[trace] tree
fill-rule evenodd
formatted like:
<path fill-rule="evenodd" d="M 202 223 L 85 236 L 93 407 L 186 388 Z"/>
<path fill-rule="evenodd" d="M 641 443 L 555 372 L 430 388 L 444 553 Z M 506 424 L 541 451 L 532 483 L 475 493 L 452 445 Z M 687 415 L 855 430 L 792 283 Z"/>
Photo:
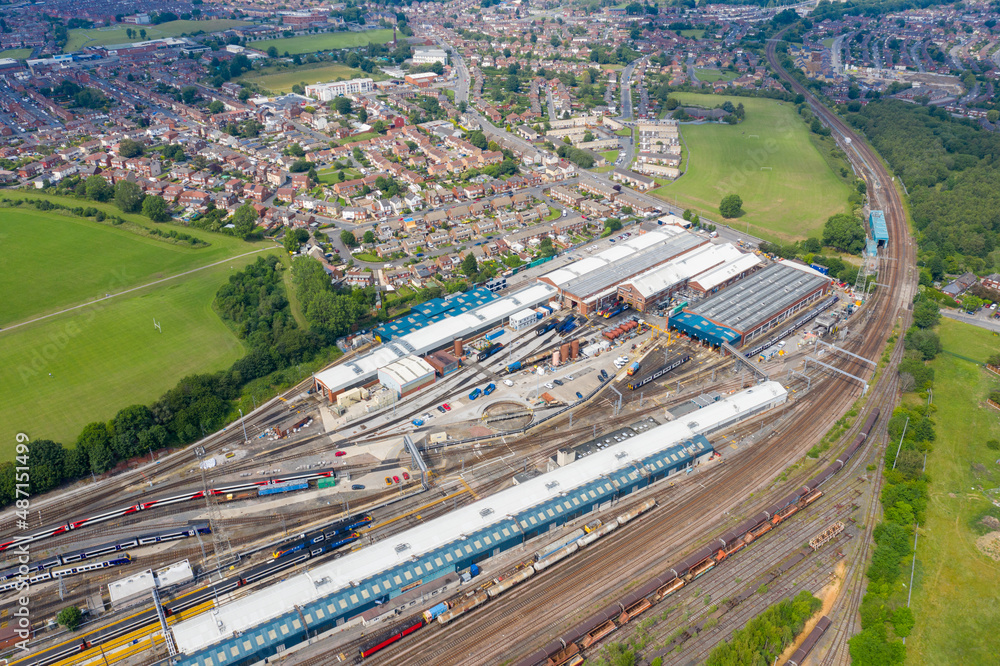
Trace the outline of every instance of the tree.
<path fill-rule="evenodd" d="M 137 141 L 127 138 L 119 142 L 119 156 L 126 158 L 132 158 L 140 156 L 143 154 L 143 145 Z"/>
<path fill-rule="evenodd" d="M 70 631 L 75 631 L 82 624 L 83 616 L 82 611 L 76 606 L 70 606 L 59 612 L 56 619 L 58 623 Z"/>
<path fill-rule="evenodd" d="M 992 109 L 987 112 L 987 118 L 988 122 L 992 123 L 996 123 L 1000 118 L 1000 110 Z"/>
<path fill-rule="evenodd" d="M 114 189 L 103 176 L 94 174 L 88 177 L 85 184 L 86 192 L 86 196 L 91 199 L 96 201 L 103 202 L 107 201 L 114 195 Z"/>
<path fill-rule="evenodd" d="M 346 116 L 351 113 L 352 107 L 351 99 L 341 96 L 335 99 L 333 104 L 336 111 L 342 115 Z"/>
<path fill-rule="evenodd" d="M 123 212 L 130 213 L 140 212 L 144 195 L 139 185 L 131 181 L 123 180 L 117 183 L 114 188 L 114 199 L 116 204 Z"/>
<path fill-rule="evenodd" d="M 546 236 L 541 239 L 539 246 L 539 251 L 542 257 L 548 257 L 553 256 L 558 253 L 550 237 Z"/>
<path fill-rule="evenodd" d="M 120 410 L 111 422 L 112 439 L 111 445 L 118 458 L 123 460 L 145 452 L 140 444 L 140 434 L 147 430 L 154 424 L 152 412 L 146 405 L 136 404 Z"/>
<path fill-rule="evenodd" d="M 233 215 L 234 233 L 239 238 L 245 239 L 252 234 L 257 225 L 258 216 L 256 209 L 247 201 L 237 209 Z"/>
<path fill-rule="evenodd" d="M 363 236 L 363 242 L 367 244 L 373 244 L 377 241 L 374 232 L 371 230 L 366 230 Z"/>
<path fill-rule="evenodd" d="M 340 235 L 341 242 L 348 248 L 356 247 L 358 244 L 357 240 L 354 234 L 347 230 L 343 230 Z"/>
<path fill-rule="evenodd" d="M 86 455 L 90 471 L 96 474 L 104 473 L 114 465 L 115 459 L 110 447 L 111 437 L 107 422 L 92 422 L 84 427 L 77 439 L 77 450 L 83 451 Z"/>
<path fill-rule="evenodd" d="M 934 302 L 926 298 L 919 301 L 915 306 L 913 312 L 913 323 L 921 329 L 927 329 L 937 325 L 940 319 L 940 311 L 938 305 Z"/>
<path fill-rule="evenodd" d="M 168 211 L 166 202 L 161 196 L 155 195 L 144 197 L 142 204 L 142 213 L 155 222 L 164 222 L 170 219 L 170 215 Z"/>
<path fill-rule="evenodd" d="M 208 109 L 210 113 L 215 114 L 221 113 L 225 110 L 225 106 L 223 102 L 219 100 L 213 100 L 209 105 Z"/>
<path fill-rule="evenodd" d="M 199 95 L 197 88 L 193 86 L 187 86 L 181 89 L 181 98 L 184 103 L 189 105 L 194 103 L 198 99 Z"/>
<path fill-rule="evenodd" d="M 924 360 L 931 360 L 943 349 L 938 335 L 933 331 L 929 329 L 921 329 L 917 327 L 911 327 L 907 332 L 905 336 L 905 345 L 908 350 L 915 350 L 919 352 Z"/>
<path fill-rule="evenodd" d="M 470 251 L 464 257 L 461 265 L 462 271 L 465 275 L 471 278 L 478 273 L 478 263 L 474 254 Z"/>
<path fill-rule="evenodd" d="M 272 45 L 267 50 L 267 55 L 272 58 L 277 58 L 279 54 L 279 53 L 276 47 Z"/>
<path fill-rule="evenodd" d="M 720 214 L 725 218 L 735 218 L 741 216 L 744 212 L 742 208 L 742 198 L 737 194 L 731 194 L 724 197 L 720 203 Z"/>
<path fill-rule="evenodd" d="M 824 225 L 822 241 L 824 245 L 831 247 L 853 254 L 859 254 L 863 251 L 865 244 L 865 231 L 861 219 L 851 214 L 841 213 L 830 217 Z"/>
<path fill-rule="evenodd" d="M 289 229 L 286 233 L 283 239 L 283 246 L 290 254 L 298 251 L 299 247 L 308 240 L 308 232 L 304 229 Z"/>
<path fill-rule="evenodd" d="M 481 150 L 486 150 L 488 147 L 488 141 L 482 131 L 478 130 L 471 131 L 467 138 L 468 142 Z"/>

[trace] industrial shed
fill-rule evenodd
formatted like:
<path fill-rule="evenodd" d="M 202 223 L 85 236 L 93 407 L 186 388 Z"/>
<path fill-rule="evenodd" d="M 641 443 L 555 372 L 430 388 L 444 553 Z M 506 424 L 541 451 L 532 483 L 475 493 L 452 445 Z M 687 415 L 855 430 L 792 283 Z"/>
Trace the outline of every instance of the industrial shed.
<path fill-rule="evenodd" d="M 650 429 L 576 461 L 381 540 L 275 584 L 219 606 L 216 612 L 179 621 L 172 627 L 179 654 L 177 666 L 242 666 L 257 663 L 305 640 L 358 618 L 367 610 L 393 600 L 412 589 L 524 544 L 526 540 L 592 511 L 610 507 L 612 503 L 710 453 L 711 448 L 701 436 L 785 403 L 788 392 L 777 382 L 768 382 L 735 394 L 699 410 L 691 420 L 680 420 Z"/>
<path fill-rule="evenodd" d="M 380 368 L 377 375 L 380 383 L 384 386 L 396 392 L 399 397 L 404 397 L 422 388 L 434 383 L 436 374 L 435 369 L 432 365 L 423 359 L 411 355 Z"/>
<path fill-rule="evenodd" d="M 635 277 L 708 243 L 708 239 L 689 233 L 678 227 L 665 226 L 657 230 L 636 236 L 620 242 L 613 247 L 589 257 L 583 258 L 540 277 L 539 281 L 557 288 L 564 302 L 584 315 L 589 314 L 617 300 L 619 285 Z"/>
<path fill-rule="evenodd" d="M 829 291 L 831 280 L 806 266 L 782 261 L 761 270 L 693 306 L 683 311 L 696 317 L 671 319 L 670 325 L 686 332 L 682 326 L 696 326 L 709 322 L 722 329 L 727 329 L 738 334 L 739 339 L 731 344 L 744 344 L 755 337 L 770 330 Z"/>
<path fill-rule="evenodd" d="M 366 354 L 314 374 L 315 388 L 331 401 L 335 400 L 338 394 L 347 389 L 372 384 L 376 381 L 378 369 L 410 355 L 422 356 L 449 346 L 457 339 L 468 340 L 505 323 L 511 315 L 527 308 L 536 307 L 551 300 L 558 292 L 550 285 L 536 283 L 509 295 L 488 301 L 478 307 L 454 316 L 446 316 L 439 321 L 427 324 L 378 347 Z"/>
<path fill-rule="evenodd" d="M 619 299 L 625 302 L 638 311 L 644 312 L 662 300 L 669 299 L 672 294 L 683 287 L 693 278 L 707 271 L 746 256 L 731 244 L 705 244 L 681 255 L 664 264 L 643 273 L 618 286 L 617 294 Z"/>
<path fill-rule="evenodd" d="M 509 321 L 510 326 L 513 330 L 517 331 L 532 325 L 538 321 L 539 317 L 537 311 L 530 309 L 526 309 L 510 316 Z"/>

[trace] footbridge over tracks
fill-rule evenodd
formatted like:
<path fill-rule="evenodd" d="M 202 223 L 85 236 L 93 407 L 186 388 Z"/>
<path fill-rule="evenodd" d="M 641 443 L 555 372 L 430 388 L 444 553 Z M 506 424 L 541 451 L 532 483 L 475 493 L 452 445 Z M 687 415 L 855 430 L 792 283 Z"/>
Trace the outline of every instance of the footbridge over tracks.
<path fill-rule="evenodd" d="M 762 381 L 768 381 L 769 377 L 762 368 L 745 357 L 742 352 L 727 342 L 722 342 L 722 348 L 732 356 L 736 361 L 737 366 L 742 365 L 747 368 Z"/>

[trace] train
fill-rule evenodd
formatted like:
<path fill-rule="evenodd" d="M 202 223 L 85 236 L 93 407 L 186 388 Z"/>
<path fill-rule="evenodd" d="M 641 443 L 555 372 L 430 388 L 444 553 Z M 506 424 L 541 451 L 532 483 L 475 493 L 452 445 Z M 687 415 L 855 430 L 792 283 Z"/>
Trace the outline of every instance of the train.
<path fill-rule="evenodd" d="M 555 329 L 558 334 L 564 334 L 569 333 L 572 329 L 576 327 L 575 316 L 571 314 L 565 318 L 562 322 L 557 325 Z"/>
<path fill-rule="evenodd" d="M 330 552 L 346 545 L 353 543 L 359 539 L 361 535 L 357 532 L 351 532 L 335 540 L 324 542 L 323 545 L 309 549 L 309 556 L 314 557 L 325 552 Z M 277 559 L 285 556 L 308 548 L 308 544 L 304 541 L 302 541 L 289 548 L 277 550 L 272 553 L 274 558 Z"/>
<path fill-rule="evenodd" d="M 341 543 L 331 543 L 326 550 L 332 550 L 355 540 L 358 536 L 355 530 L 371 523 L 373 519 L 370 514 L 365 513 L 353 516 L 320 530 L 299 534 L 289 548 L 275 550 L 272 554 L 275 559 L 293 552 L 297 552 L 313 545 L 330 541 L 336 541 Z M 337 540 L 333 538 L 345 534 L 353 534 L 351 538 L 343 537 Z"/>
<path fill-rule="evenodd" d="M 676 355 L 667 361 L 667 363 L 659 368 L 651 374 L 640 380 L 632 380 L 627 384 L 627 388 L 633 391 L 671 372 L 690 360 L 690 355 Z"/>
<path fill-rule="evenodd" d="M 49 580 L 54 580 L 66 577 L 108 568 L 130 564 L 134 561 L 130 554 L 126 553 L 114 559 L 75 566 L 69 568 L 48 570 L 26 579 L 27 585 L 31 585 Z M 0 593 L 16 589 L 25 590 L 25 579 L 9 581 L 0 585 Z"/>
<path fill-rule="evenodd" d="M 160 499 L 151 500 L 116 509 L 94 516 L 64 523 L 52 528 L 26 536 L 16 538 L 0 544 L 0 552 L 22 545 L 36 542 L 86 527 L 154 508 L 205 498 L 206 494 L 212 496 L 248 490 L 255 490 L 262 486 L 334 477 L 334 470 L 329 469 L 309 472 L 276 479 L 241 483 L 236 485 L 205 491 L 197 491 Z"/>
<path fill-rule="evenodd" d="M 307 489 L 309 486 L 308 482 L 298 482 L 294 483 L 288 483 L 264 486 L 258 490 L 258 496 L 264 496 L 284 493 Z"/>
<path fill-rule="evenodd" d="M 641 364 L 637 361 L 630 364 L 627 371 L 627 376 L 633 376 L 640 370 Z"/>
<path fill-rule="evenodd" d="M 805 660 L 812 649 L 822 636 L 827 630 L 831 624 L 829 616 L 823 615 L 808 635 L 805 640 L 786 663 L 791 666 L 800 666 Z"/>
<path fill-rule="evenodd" d="M 537 327 L 535 332 L 538 337 L 547 333 L 556 327 L 560 322 L 556 319 L 550 319 L 549 321 L 542 324 Z"/>
<path fill-rule="evenodd" d="M 376 642 L 370 645 L 366 648 L 361 648 L 360 653 L 361 658 L 366 658 L 392 645 L 407 636 L 415 632 L 427 624 L 424 618 L 421 617 L 412 623 L 408 624 L 401 628 L 392 630 L 388 635 L 384 635 Z"/>
<path fill-rule="evenodd" d="M 858 434 L 844 452 L 818 475 L 793 493 L 727 532 L 714 538 L 701 548 L 668 569 L 666 573 L 657 577 L 595 614 L 519 662 L 517 666 L 531 666 L 543 662 L 550 666 L 563 666 L 583 650 L 618 628 L 644 610 L 672 595 L 812 503 L 822 495 L 820 486 L 840 471 L 865 443 L 880 415 L 880 410 L 876 408 L 868 416 Z M 444 614 L 438 617 L 438 622 L 443 623 Z M 580 547 L 578 541 L 570 546 Z"/>
<path fill-rule="evenodd" d="M 629 308 L 628 304 L 620 302 L 604 310 L 599 313 L 605 318 L 611 318 L 621 313 Z"/>
<path fill-rule="evenodd" d="M 493 342 L 485 349 L 477 354 L 477 361 L 482 361 L 486 360 L 504 348 L 504 344 Z"/>
<path fill-rule="evenodd" d="M 20 574 L 29 574 L 62 565 L 69 564 L 118 552 L 131 548 L 192 537 L 198 534 L 212 534 L 209 525 L 197 525 L 189 527 L 162 532 L 141 535 L 122 541 L 95 546 L 87 549 L 63 555 L 57 555 L 27 565 L 27 572 L 18 567 L 0 572 L 0 582 L 11 580 Z"/>
<path fill-rule="evenodd" d="M 758 355 L 781 340 L 789 336 L 796 331 L 836 303 L 840 299 L 836 296 L 830 296 L 808 312 L 795 321 L 793 325 L 776 335 L 756 346 L 749 351 L 744 353 L 745 358 L 752 358 Z"/>

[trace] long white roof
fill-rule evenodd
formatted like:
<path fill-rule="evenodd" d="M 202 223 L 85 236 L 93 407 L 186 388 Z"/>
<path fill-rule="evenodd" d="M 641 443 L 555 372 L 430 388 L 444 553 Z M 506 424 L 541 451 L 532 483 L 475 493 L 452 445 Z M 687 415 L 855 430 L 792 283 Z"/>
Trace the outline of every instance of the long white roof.
<path fill-rule="evenodd" d="M 188 655 L 231 636 L 234 631 L 242 632 L 303 605 L 382 572 L 411 558 L 430 552 L 470 533 L 498 522 L 548 500 L 563 492 L 593 481 L 604 475 L 701 434 L 713 432 L 721 425 L 732 423 L 736 414 L 751 415 L 764 408 L 784 402 L 788 393 L 780 383 L 771 381 L 726 397 L 680 419 L 646 431 L 562 467 L 386 538 L 371 545 L 219 607 L 217 613 L 206 613 L 175 624 L 173 630 L 178 649 Z"/>
<path fill-rule="evenodd" d="M 636 290 L 646 298 L 679 284 L 723 263 L 737 258 L 743 254 L 729 243 L 720 245 L 707 244 L 686 253 L 665 264 L 650 270 L 628 281 Z"/>
<path fill-rule="evenodd" d="M 745 271 L 752 269 L 762 263 L 761 259 L 755 254 L 742 254 L 737 258 L 703 274 L 698 276 L 693 281 L 698 283 L 703 290 L 710 291 L 734 277 Z"/>
<path fill-rule="evenodd" d="M 594 271 L 604 269 L 616 262 L 626 258 L 638 251 L 665 241 L 681 233 L 687 233 L 682 228 L 671 226 L 667 226 L 648 233 L 634 236 L 590 257 L 581 259 L 542 276 L 560 288 L 573 279 L 586 275 Z"/>
<path fill-rule="evenodd" d="M 547 302 L 558 293 L 552 286 L 542 283 L 533 283 L 532 285 L 507 296 L 492 301 L 467 312 L 432 323 L 380 346 L 367 354 L 351 361 L 337 365 L 316 374 L 316 379 L 330 390 L 335 391 L 374 379 L 379 368 L 411 355 L 422 355 L 442 347 L 457 338 L 462 338 L 499 323 L 521 310 Z"/>

